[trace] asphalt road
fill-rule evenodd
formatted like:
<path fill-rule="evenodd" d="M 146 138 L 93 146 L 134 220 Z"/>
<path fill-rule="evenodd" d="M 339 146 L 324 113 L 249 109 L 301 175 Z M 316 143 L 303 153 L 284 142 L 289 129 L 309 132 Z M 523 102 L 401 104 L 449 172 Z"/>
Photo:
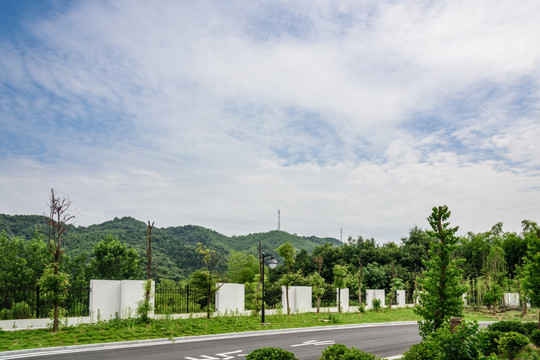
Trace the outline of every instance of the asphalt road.
<path fill-rule="evenodd" d="M 399 355 L 406 351 L 411 345 L 420 342 L 416 321 L 404 323 L 368 324 L 349 326 L 327 327 L 234 334 L 229 334 L 222 336 L 206 336 L 189 339 L 185 338 L 177 338 L 173 344 L 169 341 L 146 342 L 128 345 L 123 344 L 103 345 L 87 348 L 77 349 L 71 348 L 45 352 L 19 353 L 8 354 L 0 352 L 0 359 L 18 359 L 25 358 L 55 360 L 77 359 L 86 360 L 125 359 L 125 360 L 144 359 L 169 360 L 175 359 L 190 360 L 211 360 L 244 359 L 246 355 L 258 348 L 267 346 L 280 347 L 294 353 L 299 360 L 314 360 L 319 359 L 324 348 L 332 344 L 337 343 L 355 347 L 384 358 Z"/>

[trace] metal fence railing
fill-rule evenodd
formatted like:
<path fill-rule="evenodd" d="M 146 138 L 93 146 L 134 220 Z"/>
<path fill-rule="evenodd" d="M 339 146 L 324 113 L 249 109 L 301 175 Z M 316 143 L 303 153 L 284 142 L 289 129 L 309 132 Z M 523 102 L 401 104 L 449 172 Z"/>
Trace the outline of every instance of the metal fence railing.
<path fill-rule="evenodd" d="M 50 313 L 53 308 L 53 304 L 51 301 L 44 299 L 39 287 L 23 288 L 0 288 L 0 320 L 15 319 L 42 318 L 50 317 Z M 67 299 L 58 305 L 65 310 L 67 316 L 89 316 L 89 297 L 90 291 L 89 287 L 70 287 Z"/>
<path fill-rule="evenodd" d="M 179 314 L 186 313 L 203 312 L 207 311 L 207 303 L 208 293 L 207 289 L 202 289 L 194 287 L 168 284 L 157 284 L 156 286 L 154 302 L 154 312 L 157 314 Z M 210 311 L 214 311 L 215 305 L 214 293 L 210 293 Z"/>

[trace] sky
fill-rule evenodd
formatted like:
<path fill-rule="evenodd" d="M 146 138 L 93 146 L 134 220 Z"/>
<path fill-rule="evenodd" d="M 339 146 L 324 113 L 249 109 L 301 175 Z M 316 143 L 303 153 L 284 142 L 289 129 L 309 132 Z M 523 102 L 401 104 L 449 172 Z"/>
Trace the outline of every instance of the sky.
<path fill-rule="evenodd" d="M 157 227 L 200 225 L 230 236 L 277 230 L 279 209 L 281 230 L 300 235 L 341 238 L 374 238 L 378 243 L 399 242 L 414 226 L 429 228 L 427 220 L 433 206 L 447 205 L 452 212 L 451 225 L 460 227 L 459 234 L 487 231 L 500 221 L 505 231 L 520 232 L 522 219 L 540 221 L 540 4 L 537 0 L 413 1 L 295 1 L 39 0 L 0 1 L 0 214 L 46 214 L 50 190 L 71 200 L 75 225 L 86 226 L 125 216 L 154 221 Z"/>

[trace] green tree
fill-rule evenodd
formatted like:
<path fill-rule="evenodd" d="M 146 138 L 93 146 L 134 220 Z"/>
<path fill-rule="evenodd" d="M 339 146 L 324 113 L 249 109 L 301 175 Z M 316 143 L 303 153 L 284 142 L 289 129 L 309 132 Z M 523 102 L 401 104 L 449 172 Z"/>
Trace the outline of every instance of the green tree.
<path fill-rule="evenodd" d="M 202 257 L 203 269 L 199 270 L 192 274 L 191 281 L 192 283 L 202 289 L 206 289 L 206 300 L 207 318 L 210 318 L 211 304 L 211 296 L 221 287 L 216 285 L 221 279 L 221 277 L 217 270 L 217 268 L 222 258 L 215 250 L 207 248 L 208 247 L 199 243 L 196 250 Z"/>
<path fill-rule="evenodd" d="M 526 293 L 526 297 L 531 300 L 532 304 L 537 306 L 540 305 L 540 229 L 536 226 L 532 226 L 523 234 L 527 240 L 527 255 L 523 261 L 522 274 L 523 276 L 522 285 Z M 540 315 L 539 313 L 538 327 L 540 330 Z"/>
<path fill-rule="evenodd" d="M 277 248 L 276 251 L 284 260 L 284 265 L 286 268 L 286 274 L 282 277 L 281 282 L 285 287 L 286 291 L 286 302 L 287 314 L 291 314 L 290 313 L 289 288 L 294 282 L 297 278 L 293 272 L 295 250 L 293 246 L 290 242 L 286 242 Z"/>
<path fill-rule="evenodd" d="M 139 279 L 142 277 L 141 266 L 141 259 L 137 251 L 133 248 L 128 248 L 126 244 L 121 242 L 112 236 L 107 236 L 105 239 L 96 244 L 92 253 L 93 255 L 90 264 L 90 270 L 93 277 L 98 279 L 109 280 Z"/>
<path fill-rule="evenodd" d="M 259 262 L 255 256 L 242 252 L 231 250 L 226 260 L 227 268 L 225 275 L 229 282 L 234 283 L 240 283 L 244 284 L 250 282 L 252 282 L 255 275 L 259 275 Z"/>
<path fill-rule="evenodd" d="M 420 281 L 423 291 L 420 296 L 418 305 L 414 311 L 425 320 L 419 322 L 420 333 L 424 339 L 439 328 L 453 316 L 462 316 L 463 307 L 462 294 L 466 291 L 466 287 L 461 285 L 462 271 L 458 267 L 464 260 L 454 258 L 453 255 L 457 248 L 457 238 L 455 237 L 458 227 L 450 227 L 449 218 L 451 214 L 446 205 L 432 208 L 432 213 L 428 219 L 432 230 L 427 233 L 434 238 L 429 253 L 431 258 L 425 263 L 426 269 Z"/>
<path fill-rule="evenodd" d="M 321 312 L 320 311 L 320 301 L 325 292 L 325 280 L 319 273 L 315 272 L 311 275 L 310 275 L 308 279 L 310 284 L 312 287 L 313 295 L 315 295 L 317 299 L 317 313 Z"/>
<path fill-rule="evenodd" d="M 333 269 L 334 279 L 333 286 L 337 289 L 338 301 L 338 312 L 341 312 L 341 289 L 346 287 L 345 283 L 348 273 L 347 267 L 342 265 L 336 264 Z"/>

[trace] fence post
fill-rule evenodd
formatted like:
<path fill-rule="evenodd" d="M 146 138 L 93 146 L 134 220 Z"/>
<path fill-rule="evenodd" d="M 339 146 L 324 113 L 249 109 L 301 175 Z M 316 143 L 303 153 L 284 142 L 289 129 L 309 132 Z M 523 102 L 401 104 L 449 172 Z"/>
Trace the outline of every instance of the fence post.
<path fill-rule="evenodd" d="M 187 313 L 189 313 L 189 287 L 190 286 L 186 285 L 186 301 Z"/>

